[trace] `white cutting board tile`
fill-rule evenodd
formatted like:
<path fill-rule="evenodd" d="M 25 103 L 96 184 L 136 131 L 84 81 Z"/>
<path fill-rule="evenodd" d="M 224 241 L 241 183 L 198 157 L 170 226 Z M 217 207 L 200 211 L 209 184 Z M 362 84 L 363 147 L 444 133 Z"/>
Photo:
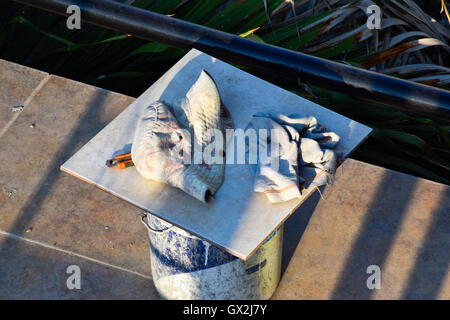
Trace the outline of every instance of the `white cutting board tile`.
<path fill-rule="evenodd" d="M 133 167 L 125 170 L 110 169 L 105 166 L 105 161 L 121 150 L 129 152 L 133 139 L 134 131 L 139 115 L 150 104 L 159 99 L 170 101 L 183 97 L 204 69 L 210 73 L 217 83 L 221 97 L 231 114 L 235 128 L 245 128 L 255 112 L 276 109 L 286 114 L 293 113 L 316 116 L 320 123 L 341 136 L 341 140 L 337 149 L 346 156 L 368 136 L 372 129 L 300 97 L 197 50 L 193 49 L 156 82 L 62 166 L 62 170 L 117 196 L 217 246 L 242 259 L 247 259 L 258 247 L 314 190 L 308 190 L 302 198 L 279 204 L 271 204 L 263 194 L 252 192 L 253 178 L 247 165 L 227 165 L 223 184 L 216 194 L 213 203 L 204 204 L 180 190 L 158 182 L 143 179 Z"/>

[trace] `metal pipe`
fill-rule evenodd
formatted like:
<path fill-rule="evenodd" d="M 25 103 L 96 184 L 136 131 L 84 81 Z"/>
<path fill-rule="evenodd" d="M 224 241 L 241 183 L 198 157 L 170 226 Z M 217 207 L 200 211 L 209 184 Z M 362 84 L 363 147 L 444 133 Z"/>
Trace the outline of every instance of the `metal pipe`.
<path fill-rule="evenodd" d="M 384 75 L 301 53 L 254 41 L 230 34 L 176 19 L 131 6 L 108 0 L 15 0 L 19 2 L 59 14 L 67 16 L 66 10 L 69 5 L 76 5 L 81 8 L 81 22 L 89 23 L 147 40 L 159 42 L 174 47 L 182 49 L 189 49 L 194 48 L 227 62 L 245 66 L 318 87 L 344 93 L 356 98 L 388 105 L 407 112 L 443 121 L 450 122 L 450 91 L 440 89 Z"/>

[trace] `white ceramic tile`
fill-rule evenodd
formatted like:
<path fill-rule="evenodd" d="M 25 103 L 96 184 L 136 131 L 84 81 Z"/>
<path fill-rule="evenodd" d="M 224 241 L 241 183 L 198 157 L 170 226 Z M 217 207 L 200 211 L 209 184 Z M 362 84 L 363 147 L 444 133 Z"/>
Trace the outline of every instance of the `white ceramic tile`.
<path fill-rule="evenodd" d="M 212 203 L 204 204 L 180 190 L 158 182 L 143 179 L 133 167 L 123 170 L 107 168 L 104 162 L 120 150 L 129 151 L 133 139 L 136 122 L 143 109 L 158 99 L 174 100 L 184 96 L 199 75 L 202 69 L 207 70 L 216 81 L 223 101 L 231 113 L 235 128 L 245 128 L 255 112 L 277 109 L 284 113 L 299 113 L 316 116 L 320 123 L 342 136 L 338 148 L 346 156 L 367 137 L 371 129 L 247 73 L 197 50 L 193 49 L 107 126 L 63 165 L 62 170 L 103 189 L 133 204 L 222 248 L 241 259 L 247 259 L 267 237 L 309 196 L 312 191 L 306 192 L 303 198 L 279 204 L 271 204 L 264 195 L 252 192 L 253 179 L 247 165 L 227 165 L 224 182 Z"/>

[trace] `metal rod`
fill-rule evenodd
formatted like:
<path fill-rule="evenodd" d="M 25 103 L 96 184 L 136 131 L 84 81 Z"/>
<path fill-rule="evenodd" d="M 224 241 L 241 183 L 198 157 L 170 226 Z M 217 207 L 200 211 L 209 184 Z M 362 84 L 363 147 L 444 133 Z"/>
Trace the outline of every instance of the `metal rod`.
<path fill-rule="evenodd" d="M 230 34 L 116 2 L 107 0 L 15 0 L 19 2 L 59 14 L 67 16 L 66 10 L 70 4 L 80 6 L 82 23 L 89 23 L 147 40 L 159 42 L 174 47 L 182 49 L 189 49 L 194 48 L 227 62 L 241 65 L 296 81 L 300 81 L 314 86 L 347 94 L 353 97 L 365 100 L 388 105 L 400 110 L 443 121 L 450 122 L 450 91 L 436 88 L 384 75 L 301 53 L 254 41 Z"/>

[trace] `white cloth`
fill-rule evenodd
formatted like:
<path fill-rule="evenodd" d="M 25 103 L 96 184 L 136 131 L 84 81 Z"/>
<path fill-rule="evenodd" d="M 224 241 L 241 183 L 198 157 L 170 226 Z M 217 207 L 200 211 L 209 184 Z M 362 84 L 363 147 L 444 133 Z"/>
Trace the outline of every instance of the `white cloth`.
<path fill-rule="evenodd" d="M 299 115 L 285 115 L 275 112 L 262 112 L 254 115 L 247 128 L 256 130 L 258 141 L 257 147 L 248 141 L 246 152 L 248 162 L 251 158 L 250 153 L 257 153 L 257 164 L 249 163 L 254 177 L 254 192 L 264 192 L 272 203 L 287 201 L 301 196 L 301 190 L 311 187 L 317 187 L 329 183 L 333 183 L 333 176 L 336 170 L 340 155 L 331 149 L 335 147 L 340 138 L 336 133 L 330 132 L 318 123 L 315 117 L 306 117 Z M 265 135 L 263 132 L 267 132 L 267 140 Z M 262 131 L 259 129 L 267 129 Z"/>

